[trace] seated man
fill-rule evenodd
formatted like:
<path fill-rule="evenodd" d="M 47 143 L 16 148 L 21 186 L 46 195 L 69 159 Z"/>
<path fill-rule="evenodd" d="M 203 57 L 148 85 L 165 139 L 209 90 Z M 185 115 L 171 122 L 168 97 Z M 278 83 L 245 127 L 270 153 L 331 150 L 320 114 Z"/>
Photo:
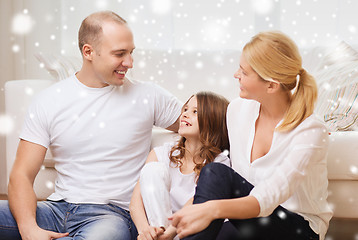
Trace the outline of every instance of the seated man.
<path fill-rule="evenodd" d="M 51 239 L 55 238 L 74 239 L 126 239 L 136 239 L 137 232 L 128 211 L 131 195 L 150 148 L 151 129 L 154 125 L 176 131 L 178 127 L 178 119 L 181 109 L 181 103 L 173 96 L 155 84 L 129 81 L 125 76 L 128 69 L 132 68 L 134 46 L 132 33 L 124 19 L 111 11 L 93 13 L 83 20 L 79 33 L 79 46 L 83 59 L 82 69 L 72 76 L 55 84 L 41 93 L 30 106 L 20 138 L 16 159 L 11 173 L 8 192 L 10 200 L 0 202 L 0 239 Z M 45 202 L 37 202 L 33 187 L 33 182 L 43 163 L 45 154 L 50 146 L 58 175 L 55 184 L 55 191 Z"/>

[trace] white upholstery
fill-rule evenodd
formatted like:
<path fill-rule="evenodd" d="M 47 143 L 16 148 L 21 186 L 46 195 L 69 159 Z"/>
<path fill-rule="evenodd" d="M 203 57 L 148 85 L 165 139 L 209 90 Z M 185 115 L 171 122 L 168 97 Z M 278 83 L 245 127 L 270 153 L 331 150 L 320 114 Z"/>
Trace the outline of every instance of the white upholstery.
<path fill-rule="evenodd" d="M 354 131 L 349 131 L 345 132 L 332 132 L 330 136 L 330 146 L 328 152 L 328 167 L 329 189 L 329 195 L 328 200 L 331 204 L 331 206 L 334 210 L 334 217 L 349 218 L 358 218 L 358 160 L 358 132 Z"/>
<path fill-rule="evenodd" d="M 330 134 L 330 145 L 328 155 L 329 196 L 329 200 L 334 210 L 334 217 L 358 218 L 358 170 L 357 166 L 358 146 L 358 132 L 335 132 Z M 14 120 L 14 132 L 7 136 L 7 145 L 6 149 L 7 155 L 7 171 L 8 177 L 15 157 L 18 140 L 19 131 L 21 130 L 23 119 L 27 107 L 33 96 L 41 90 L 54 83 L 54 81 L 46 80 L 18 80 L 6 82 L 5 89 L 6 113 Z M 46 160 L 36 179 L 34 187 L 37 195 L 39 199 L 45 199 L 54 189 L 54 181 L 56 176 L 56 172 L 51 161 L 51 155 L 46 155 Z M 178 135 L 161 129 L 154 128 L 152 138 L 152 147 L 160 145 L 167 141 L 172 141 L 178 137 Z"/>
<path fill-rule="evenodd" d="M 334 180 L 354 180 L 358 181 L 358 131 L 348 131 L 346 132 L 332 132 L 330 136 L 330 146 L 328 152 L 328 174 L 329 179 Z"/>
<path fill-rule="evenodd" d="M 334 212 L 334 217 L 341 218 L 353 218 L 358 219 L 358 180 L 329 180 L 329 194 L 328 201 L 330 205 Z"/>

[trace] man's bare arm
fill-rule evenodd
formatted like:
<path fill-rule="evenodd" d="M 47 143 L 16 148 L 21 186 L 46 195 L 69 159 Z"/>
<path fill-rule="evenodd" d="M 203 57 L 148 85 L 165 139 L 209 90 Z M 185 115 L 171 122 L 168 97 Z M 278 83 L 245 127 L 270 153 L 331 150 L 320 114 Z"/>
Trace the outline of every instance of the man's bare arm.
<path fill-rule="evenodd" d="M 179 126 L 179 116 L 178 119 L 170 126 L 165 129 L 175 132 L 178 132 Z"/>
<path fill-rule="evenodd" d="M 33 187 L 34 180 L 40 169 L 43 163 L 47 149 L 40 145 L 23 140 L 20 140 L 14 164 L 10 176 L 8 190 L 10 210 L 17 222 L 20 233 L 23 239 L 49 239 L 48 236 L 53 236 L 57 238 L 66 236 L 68 234 L 61 234 L 48 232 L 39 228 L 36 221 L 36 213 L 37 199 Z"/>

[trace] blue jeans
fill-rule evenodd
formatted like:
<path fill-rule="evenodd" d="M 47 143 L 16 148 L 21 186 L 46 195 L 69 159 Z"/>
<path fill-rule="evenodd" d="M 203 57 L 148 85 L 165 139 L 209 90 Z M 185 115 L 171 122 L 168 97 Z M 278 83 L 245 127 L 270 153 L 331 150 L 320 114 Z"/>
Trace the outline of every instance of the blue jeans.
<path fill-rule="evenodd" d="M 231 224 L 235 227 L 226 227 L 222 228 L 224 219 L 219 219 L 215 220 L 203 231 L 183 239 L 188 240 L 197 240 L 206 239 L 204 240 L 216 239 L 225 240 L 223 239 L 257 240 L 261 239 L 268 240 L 286 239 L 297 240 L 319 239 L 319 237 L 310 227 L 308 222 L 301 216 L 295 213 L 289 211 L 281 206 L 278 206 L 270 216 L 266 217 L 261 217 L 250 219 L 239 220 L 235 219 L 231 219 L 224 224 Z M 203 168 L 199 177 L 194 198 L 194 204 L 202 203 L 209 200 L 222 199 L 227 199 L 243 197 L 249 195 L 253 185 L 248 182 L 236 172 L 232 169 L 221 163 L 210 163 Z M 217 237 L 220 231 L 220 235 L 217 239 Z M 224 232 L 228 230 L 231 232 Z"/>
<path fill-rule="evenodd" d="M 63 233 L 69 232 L 69 237 L 61 238 L 63 240 L 78 240 L 82 239 L 91 240 L 128 240 L 137 238 L 137 231 L 135 226 L 131 219 L 129 212 L 117 206 L 110 204 L 103 205 L 99 204 L 73 204 L 62 201 L 45 201 L 37 203 L 36 218 L 39 227 L 46 230 Z M 4 200 L 0 202 L 0 240 L 4 240 L 21 239 L 16 223 L 9 209 L 8 202 Z"/>

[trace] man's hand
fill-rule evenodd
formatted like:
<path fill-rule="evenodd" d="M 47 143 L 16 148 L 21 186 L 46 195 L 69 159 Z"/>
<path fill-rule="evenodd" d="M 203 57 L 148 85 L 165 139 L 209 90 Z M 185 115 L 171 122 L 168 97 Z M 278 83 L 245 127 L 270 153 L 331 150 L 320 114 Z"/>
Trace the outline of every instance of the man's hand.
<path fill-rule="evenodd" d="M 157 240 L 159 236 L 163 234 L 164 230 L 161 228 L 149 226 L 146 228 L 141 230 L 138 235 L 137 240 Z"/>
<path fill-rule="evenodd" d="M 172 225 L 177 228 L 177 233 L 180 239 L 185 237 L 199 232 L 203 230 L 208 227 L 210 223 L 214 220 L 212 213 L 212 208 L 210 211 L 210 202 L 206 202 L 201 204 L 196 204 L 187 206 L 178 211 L 169 218 L 169 220 L 172 220 Z"/>
<path fill-rule="evenodd" d="M 68 233 L 58 233 L 50 231 L 45 230 L 40 228 L 41 227 L 38 227 L 26 233 L 22 232 L 21 231 L 21 236 L 23 240 L 49 240 L 56 239 L 68 236 L 70 234 Z"/>

